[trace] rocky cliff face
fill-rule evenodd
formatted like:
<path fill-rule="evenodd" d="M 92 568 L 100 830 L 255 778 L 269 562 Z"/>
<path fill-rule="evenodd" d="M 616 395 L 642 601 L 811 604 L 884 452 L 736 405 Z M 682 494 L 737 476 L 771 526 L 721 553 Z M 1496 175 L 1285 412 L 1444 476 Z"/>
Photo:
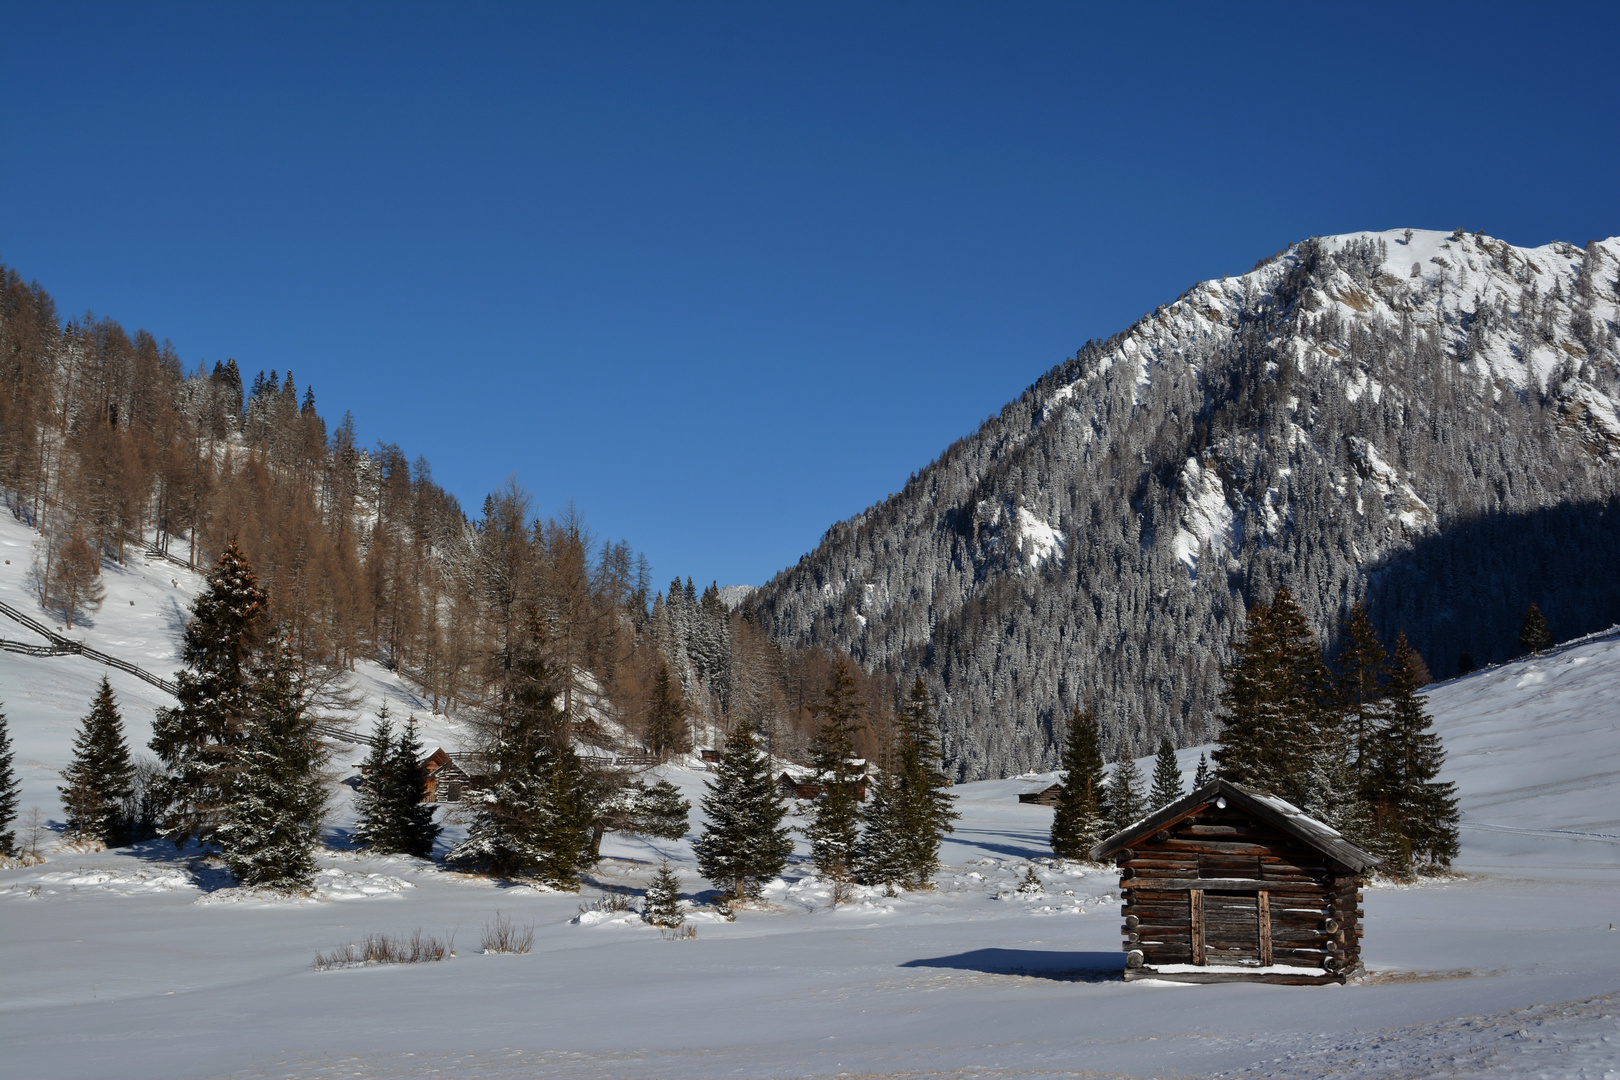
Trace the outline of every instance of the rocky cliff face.
<path fill-rule="evenodd" d="M 1441 678 L 1467 653 L 1480 664 L 1509 657 L 1526 603 L 1536 600 L 1562 636 L 1620 620 L 1620 358 L 1616 344 L 1620 240 L 1523 249 L 1477 234 L 1398 231 L 1307 240 L 1239 277 L 1202 283 L 1106 342 L 1089 343 L 880 504 L 831 528 L 817 548 L 746 601 L 777 639 L 836 646 L 907 681 L 920 671 L 939 697 L 947 756 L 960 777 L 977 779 L 1055 763 L 1054 731 L 1077 703 L 1097 708 L 1108 740 L 1141 752 L 1163 732 L 1184 743 L 1212 736 L 1220 666 L 1250 604 L 1288 585 L 1329 643 L 1350 603 L 1363 600 L 1388 638 L 1402 628 Z"/>

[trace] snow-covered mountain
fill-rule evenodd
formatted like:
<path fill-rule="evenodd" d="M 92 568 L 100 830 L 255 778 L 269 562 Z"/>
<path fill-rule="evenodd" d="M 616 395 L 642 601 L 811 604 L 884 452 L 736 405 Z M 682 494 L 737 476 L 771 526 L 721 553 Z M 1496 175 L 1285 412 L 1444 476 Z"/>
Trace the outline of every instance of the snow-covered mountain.
<path fill-rule="evenodd" d="M 1620 576 L 1594 571 L 1620 556 L 1620 354 L 1616 345 L 1620 240 L 1521 248 L 1478 234 L 1394 230 L 1304 241 L 1239 277 L 1203 282 L 1106 342 L 1091 342 L 910 480 L 901 493 L 830 529 L 816 549 L 749 598 L 762 624 L 783 641 L 844 647 L 868 666 L 927 677 L 942 703 L 947 753 L 961 778 L 997 776 L 1054 763 L 1053 730 L 1076 704 L 1097 707 L 1107 736 L 1141 752 L 1164 731 L 1186 746 L 1212 736 L 1217 672 L 1249 604 L 1287 584 L 1329 642 L 1350 604 L 1363 600 L 1386 640 L 1403 629 L 1438 676 L 1511 656 L 1525 605 L 1537 601 L 1561 637 L 1591 631 L 1620 619 Z"/>

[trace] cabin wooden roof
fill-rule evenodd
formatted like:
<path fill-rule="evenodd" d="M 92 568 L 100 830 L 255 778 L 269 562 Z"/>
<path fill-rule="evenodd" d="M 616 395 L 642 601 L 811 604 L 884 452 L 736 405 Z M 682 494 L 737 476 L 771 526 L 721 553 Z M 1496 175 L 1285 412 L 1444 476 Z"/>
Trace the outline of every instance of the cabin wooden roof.
<path fill-rule="evenodd" d="M 1191 815 L 1222 798 L 1262 821 L 1356 872 L 1361 872 L 1379 864 L 1376 857 L 1352 844 L 1334 829 L 1310 817 L 1293 805 L 1275 796 L 1250 791 L 1218 778 L 1099 843 L 1088 854 L 1095 861 L 1108 860 L 1116 853 Z"/>

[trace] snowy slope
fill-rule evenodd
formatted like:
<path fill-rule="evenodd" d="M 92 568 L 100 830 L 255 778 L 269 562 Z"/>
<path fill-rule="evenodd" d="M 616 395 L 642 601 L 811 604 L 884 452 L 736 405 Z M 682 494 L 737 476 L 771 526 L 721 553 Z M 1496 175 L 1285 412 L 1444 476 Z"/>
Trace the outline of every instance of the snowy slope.
<path fill-rule="evenodd" d="M 1045 856 L 1051 810 L 1015 801 L 1034 776 L 957 786 L 960 820 L 935 892 L 888 897 L 869 890 L 837 909 L 800 854 L 761 905 L 728 922 L 697 914 L 698 939 L 674 943 L 622 913 L 579 909 L 607 888 L 639 892 L 659 857 L 678 865 L 688 898 L 702 894 L 689 843 L 608 837 L 605 861 L 581 897 L 495 884 L 410 858 L 327 852 L 315 901 L 239 900 L 218 873 L 160 843 L 92 855 L 53 852 L 45 865 L 0 872 L 0 1036 L 8 1077 L 66 1077 L 540 1077 L 1323 1076 L 1509 1076 L 1620 1077 L 1620 931 L 1620 843 L 1615 694 L 1620 693 L 1620 637 L 1607 636 L 1440 685 L 1429 696 L 1465 806 L 1463 879 L 1415 888 L 1367 890 L 1369 980 L 1344 988 L 1122 984 L 1116 880 L 1107 870 L 1035 863 L 1043 891 L 1018 892 L 1024 870 Z M 104 669 L 75 656 L 35 659 L 0 653 L 0 690 L 26 763 L 26 799 L 54 808 L 53 771 L 66 762 L 72 731 Z M 83 636 L 161 665 L 173 650 L 171 600 L 184 593 L 164 568 L 108 569 L 109 601 Z M 456 958 L 437 965 L 314 972 L 310 956 L 374 933 L 417 929 L 455 937 Z M 537 928 L 530 956 L 481 955 L 479 929 L 499 911 Z M 142 742 L 160 691 L 113 671 L 133 742 Z M 424 712 L 386 672 L 366 671 L 367 693 Z M 673 767 L 664 771 L 697 803 L 708 774 Z M 15 567 L 28 535 L 0 517 L 0 542 Z M 20 588 L 8 574 L 0 584 L 9 603 Z M 1180 754 L 1189 774 L 1198 748 Z"/>

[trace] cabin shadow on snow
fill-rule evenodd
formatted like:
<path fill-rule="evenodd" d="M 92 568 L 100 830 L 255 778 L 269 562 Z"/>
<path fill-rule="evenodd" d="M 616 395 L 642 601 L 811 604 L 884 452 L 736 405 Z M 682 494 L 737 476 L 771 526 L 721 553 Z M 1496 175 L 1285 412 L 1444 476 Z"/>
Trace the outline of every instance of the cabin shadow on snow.
<path fill-rule="evenodd" d="M 1526 513 L 1486 514 L 1451 526 L 1380 562 L 1369 571 L 1365 606 L 1372 624 L 1388 646 L 1402 630 L 1423 656 L 1437 681 L 1459 674 L 1459 658 L 1467 653 L 1477 666 L 1508 661 L 1523 654 L 1517 640 L 1528 604 L 1537 603 L 1556 642 L 1606 629 L 1620 620 L 1620 499 L 1565 503 Z"/>
<path fill-rule="evenodd" d="M 1124 955 L 1118 952 L 1033 950 L 1026 949 L 984 948 L 946 956 L 908 961 L 898 966 L 905 968 L 938 968 L 1074 982 L 1123 981 Z"/>

